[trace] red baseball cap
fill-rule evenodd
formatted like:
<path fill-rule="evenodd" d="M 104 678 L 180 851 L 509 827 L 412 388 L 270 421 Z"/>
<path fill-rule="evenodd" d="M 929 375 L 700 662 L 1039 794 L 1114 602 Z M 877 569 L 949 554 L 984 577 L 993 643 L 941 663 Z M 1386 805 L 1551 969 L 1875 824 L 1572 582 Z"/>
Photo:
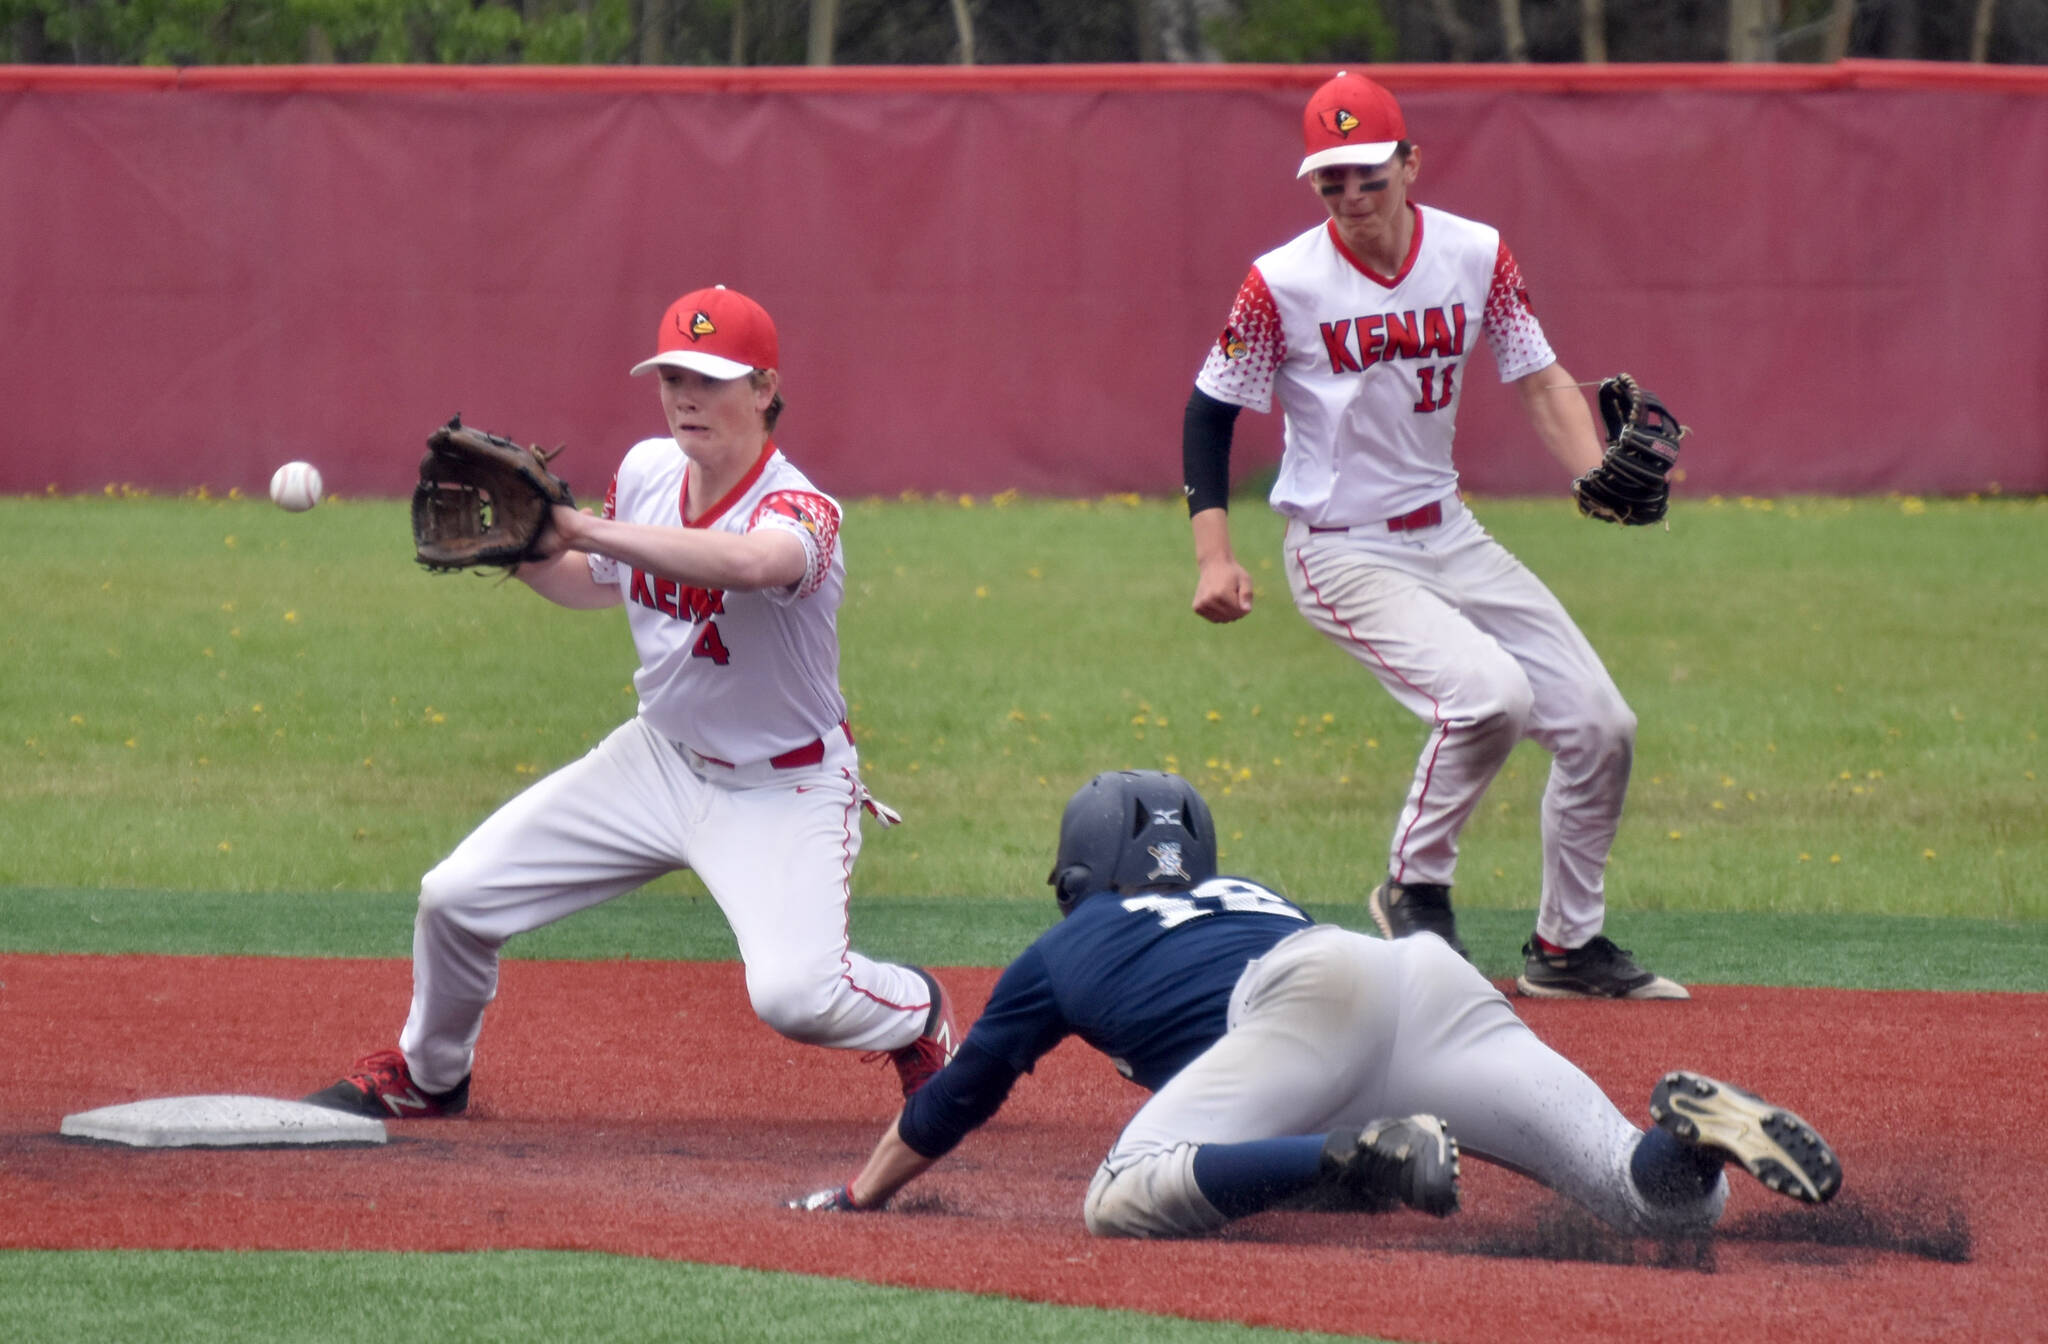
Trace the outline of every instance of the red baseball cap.
<path fill-rule="evenodd" d="M 683 295 L 666 309 L 658 329 L 657 354 L 635 365 L 629 373 L 636 376 L 662 366 L 689 368 L 716 379 L 738 378 L 754 371 L 779 367 L 779 345 L 773 320 L 757 302 L 720 284 Z"/>
<path fill-rule="evenodd" d="M 1389 160 L 1399 142 L 1407 138 L 1404 118 L 1393 95 L 1370 78 L 1341 71 L 1318 88 L 1306 106 L 1303 121 L 1305 156 L 1296 177 L 1303 177 L 1323 166 L 1346 164 L 1376 166 Z"/>

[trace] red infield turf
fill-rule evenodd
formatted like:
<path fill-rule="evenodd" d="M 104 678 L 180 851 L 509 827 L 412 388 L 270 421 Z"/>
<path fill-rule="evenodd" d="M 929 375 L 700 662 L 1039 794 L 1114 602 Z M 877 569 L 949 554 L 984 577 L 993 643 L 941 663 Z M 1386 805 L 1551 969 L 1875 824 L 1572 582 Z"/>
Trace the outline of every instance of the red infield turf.
<path fill-rule="evenodd" d="M 402 1123 L 386 1148 L 145 1151 L 59 1138 L 64 1114 L 148 1097 L 227 1092 L 295 1097 L 331 1081 L 357 1054 L 390 1045 L 407 1006 L 408 966 L 384 961 L 0 956 L 0 1247 L 466 1250 L 516 1248 L 578 1249 L 788 1270 L 1065 1303 L 1429 1341 L 1523 1341 L 2041 1339 L 2048 1312 L 2048 1139 L 2027 1089 L 2048 1074 L 2048 996 L 1703 988 L 1691 1004 L 1522 1004 L 1530 1024 L 1639 1116 L 1657 1075 L 1680 1064 L 1745 1082 L 1802 1111 L 1843 1154 L 1845 1190 L 1831 1206 L 1808 1211 L 1741 1179 L 1714 1240 L 1676 1248 L 1610 1235 L 1523 1178 L 1468 1162 L 1465 1209 L 1451 1219 L 1270 1213 L 1192 1243 L 1119 1243 L 1087 1238 L 1078 1213 L 1089 1172 L 1140 1095 L 1099 1058 L 1070 1042 L 1019 1085 L 1006 1112 L 910 1191 L 898 1211 L 857 1220 L 787 1212 L 781 1199 L 849 1176 L 895 1109 L 894 1072 L 854 1056 L 789 1044 L 751 1019 L 735 965 L 509 962 L 483 1038 L 471 1112 L 460 1120 Z M 963 1013 L 985 1002 L 993 971 L 946 972 Z"/>

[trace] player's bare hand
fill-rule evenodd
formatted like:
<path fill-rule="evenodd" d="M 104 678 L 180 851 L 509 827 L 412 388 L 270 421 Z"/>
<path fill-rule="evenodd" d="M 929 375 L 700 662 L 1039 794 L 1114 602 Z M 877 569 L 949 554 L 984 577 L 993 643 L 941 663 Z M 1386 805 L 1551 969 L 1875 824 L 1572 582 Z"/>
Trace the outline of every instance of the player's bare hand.
<path fill-rule="evenodd" d="M 1195 613 L 1214 623 L 1228 623 L 1239 619 L 1250 613 L 1254 598 L 1253 584 L 1249 573 L 1241 566 L 1232 561 L 1202 566 L 1192 606 Z"/>
<path fill-rule="evenodd" d="M 581 525 L 587 521 L 587 516 L 571 506 L 555 505 L 550 512 L 549 525 L 536 544 L 536 559 L 544 560 L 551 559 L 576 546 L 576 540 L 581 534 Z"/>

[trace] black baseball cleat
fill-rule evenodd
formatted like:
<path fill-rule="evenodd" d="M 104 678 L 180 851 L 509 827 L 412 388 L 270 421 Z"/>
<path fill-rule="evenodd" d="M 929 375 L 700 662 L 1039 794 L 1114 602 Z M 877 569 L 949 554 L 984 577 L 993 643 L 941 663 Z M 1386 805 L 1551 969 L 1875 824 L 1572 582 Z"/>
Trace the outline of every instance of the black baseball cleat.
<path fill-rule="evenodd" d="M 1838 1157 L 1824 1139 L 1798 1115 L 1727 1083 L 1686 1071 L 1673 1071 L 1654 1087 L 1649 1108 L 1655 1124 L 1684 1143 L 1717 1153 L 1739 1164 L 1769 1189 L 1799 1201 L 1816 1204 L 1828 1202 L 1840 1188 L 1843 1173 Z"/>
<path fill-rule="evenodd" d="M 1516 990 L 1524 996 L 1546 998 L 1607 998 L 1637 1000 L 1689 1000 L 1690 992 L 1676 982 L 1638 965 L 1629 953 L 1604 936 L 1596 936 L 1580 947 L 1553 954 L 1544 951 L 1532 937 L 1523 947 L 1524 967 L 1516 982 Z"/>
<path fill-rule="evenodd" d="M 1437 1217 L 1447 1216 L 1459 1207 L 1459 1147 L 1442 1120 L 1424 1113 L 1403 1118 L 1377 1120 L 1363 1129 L 1331 1132 L 1324 1145 L 1320 1173 L 1321 1183 L 1342 1191 L 1364 1209 L 1383 1212 L 1396 1201 Z"/>
<path fill-rule="evenodd" d="M 1441 884 L 1406 884 L 1394 881 L 1390 876 L 1369 894 L 1367 904 L 1372 920 L 1385 938 L 1396 939 L 1419 933 L 1437 933 L 1456 953 L 1470 961 L 1470 955 L 1458 936 L 1450 898 L 1451 887 Z"/>
<path fill-rule="evenodd" d="M 466 1110 L 471 1080 L 466 1076 L 456 1087 L 442 1092 L 428 1092 L 415 1085 L 402 1051 L 393 1049 L 371 1053 L 356 1062 L 349 1075 L 327 1088 L 302 1098 L 309 1104 L 386 1120 L 454 1116 Z"/>

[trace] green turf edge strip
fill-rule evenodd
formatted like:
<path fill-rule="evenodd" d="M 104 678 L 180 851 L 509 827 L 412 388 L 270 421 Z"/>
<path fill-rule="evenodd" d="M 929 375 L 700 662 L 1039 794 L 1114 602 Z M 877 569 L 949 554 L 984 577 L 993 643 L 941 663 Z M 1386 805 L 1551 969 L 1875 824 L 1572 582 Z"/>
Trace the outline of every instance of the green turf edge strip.
<path fill-rule="evenodd" d="M 1643 963 L 1684 983 L 1876 989 L 2048 992 L 2048 923 L 1868 915 L 1613 911 L 1606 931 Z M 390 893 L 221 893 L 0 887 L 0 951 L 53 954 L 138 954 L 409 957 L 414 897 Z M 857 897 L 851 910 L 854 943 L 874 956 L 941 965 L 1004 965 L 1055 919 L 1051 898 L 904 899 Z M 721 915 L 709 898 L 680 891 L 642 891 L 513 940 L 506 951 L 513 958 L 732 961 L 737 951 Z M 1473 909 L 1459 913 L 1462 935 L 1486 975 L 1502 980 L 1515 974 L 1534 912 Z M 1350 927 L 1370 929 L 1361 905 L 1308 903 L 1312 914 Z"/>
<path fill-rule="evenodd" d="M 822 1338 L 859 1344 L 955 1344 L 976 1340 L 1055 1344 L 1231 1344 L 1288 1339 L 1329 1340 L 1337 1338 L 1108 1310 L 1055 1306 L 954 1292 L 925 1292 L 810 1276 L 587 1253 L 527 1251 L 416 1255 L 284 1252 L 13 1252 L 0 1253 L 0 1338 L 64 1344 L 147 1339 L 153 1344 L 294 1344 L 381 1344 L 422 1337 L 481 1340 L 686 1341 L 811 1344 Z"/>

